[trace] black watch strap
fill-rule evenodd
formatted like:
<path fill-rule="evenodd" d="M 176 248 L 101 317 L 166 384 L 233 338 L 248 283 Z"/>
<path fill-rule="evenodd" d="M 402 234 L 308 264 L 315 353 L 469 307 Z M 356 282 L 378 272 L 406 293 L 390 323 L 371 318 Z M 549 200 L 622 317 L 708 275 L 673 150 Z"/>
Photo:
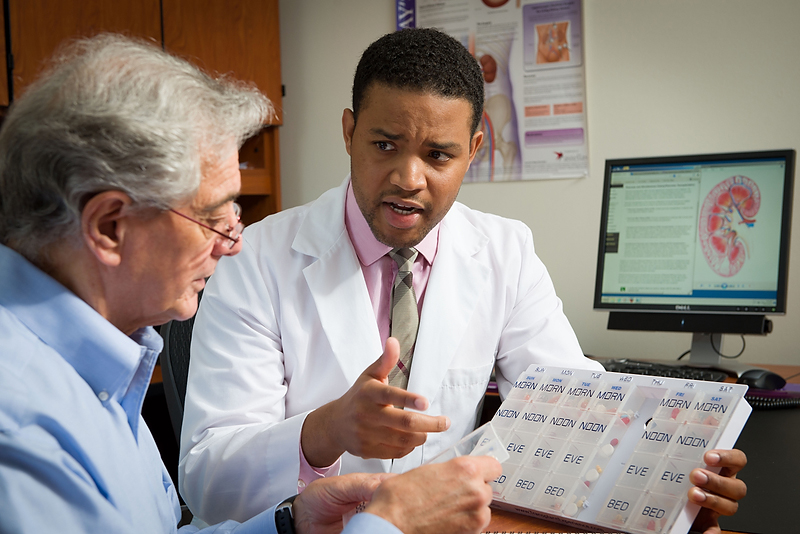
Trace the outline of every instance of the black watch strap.
<path fill-rule="evenodd" d="M 275 510 L 275 525 L 278 534 L 295 534 L 292 505 L 294 500 L 298 497 L 295 494 L 278 505 Z"/>

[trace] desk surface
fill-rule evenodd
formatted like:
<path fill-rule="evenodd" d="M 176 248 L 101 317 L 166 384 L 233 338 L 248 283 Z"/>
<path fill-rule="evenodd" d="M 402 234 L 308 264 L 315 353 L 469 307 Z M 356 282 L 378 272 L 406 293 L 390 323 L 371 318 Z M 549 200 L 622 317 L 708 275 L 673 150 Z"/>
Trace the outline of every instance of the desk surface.
<path fill-rule="evenodd" d="M 800 501 L 800 484 L 796 483 L 800 475 L 800 408 L 764 410 L 754 409 L 736 444 L 736 448 L 743 450 L 748 456 L 748 464 L 740 476 L 748 484 L 748 495 L 740 501 L 739 511 L 733 516 L 720 518 L 720 525 L 726 529 L 738 532 L 760 534 L 784 534 L 800 530 L 796 519 L 790 506 Z M 794 383 L 800 383 L 800 366 L 763 365 Z"/>
<path fill-rule="evenodd" d="M 565 525 L 536 518 L 526 516 L 512 512 L 493 508 L 492 511 L 492 521 L 484 532 L 525 532 L 548 533 L 571 533 L 586 532 Z"/>
<path fill-rule="evenodd" d="M 800 408 L 771 410 L 754 410 L 736 444 L 736 448 L 743 450 L 748 457 L 748 464 L 740 476 L 748 484 L 748 495 L 740 501 L 739 511 L 733 517 L 720 517 L 720 526 L 728 533 L 783 534 L 798 531 L 797 520 L 791 512 L 791 504 L 800 502 L 800 414 Z M 583 532 L 567 526 L 506 511 L 493 509 L 491 522 L 485 532 L 564 532 L 568 533 Z M 789 382 L 800 383 L 800 376 L 792 376 L 800 373 L 800 366 L 764 366 L 784 377 L 792 377 Z"/>

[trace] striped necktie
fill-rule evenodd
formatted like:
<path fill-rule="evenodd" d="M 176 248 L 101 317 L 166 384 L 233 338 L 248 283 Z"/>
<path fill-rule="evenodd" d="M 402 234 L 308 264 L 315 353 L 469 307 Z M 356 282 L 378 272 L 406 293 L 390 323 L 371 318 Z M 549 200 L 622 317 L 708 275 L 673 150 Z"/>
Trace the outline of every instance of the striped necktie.
<path fill-rule="evenodd" d="M 417 302 L 413 287 L 413 281 L 412 266 L 418 254 L 417 250 L 413 248 L 400 248 L 389 251 L 389 255 L 398 265 L 398 272 L 393 285 L 391 317 L 390 326 L 391 336 L 398 339 L 400 346 L 400 357 L 395 367 L 390 373 L 388 379 L 391 386 L 400 387 L 406 390 L 411 367 L 414 346 L 417 334 L 419 322 Z"/>

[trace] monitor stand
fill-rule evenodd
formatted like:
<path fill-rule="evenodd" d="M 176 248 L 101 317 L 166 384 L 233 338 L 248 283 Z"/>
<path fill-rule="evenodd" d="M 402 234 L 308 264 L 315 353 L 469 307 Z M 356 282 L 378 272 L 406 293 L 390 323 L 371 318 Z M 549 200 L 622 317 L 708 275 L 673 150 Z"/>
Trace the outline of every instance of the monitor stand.
<path fill-rule="evenodd" d="M 755 366 L 725 358 L 721 356 L 723 339 L 723 334 L 717 333 L 712 334 L 704 333 L 693 333 L 690 356 L 688 364 L 700 367 L 711 367 L 725 372 L 734 377 L 740 377 L 745 371 L 759 368 Z"/>

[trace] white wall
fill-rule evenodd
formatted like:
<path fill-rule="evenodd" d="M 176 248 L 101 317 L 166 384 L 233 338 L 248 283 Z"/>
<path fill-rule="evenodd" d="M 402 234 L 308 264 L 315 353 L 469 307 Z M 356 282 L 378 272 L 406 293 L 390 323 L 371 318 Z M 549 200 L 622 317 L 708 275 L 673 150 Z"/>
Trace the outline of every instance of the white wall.
<path fill-rule="evenodd" d="M 644 357 L 673 359 L 690 346 L 690 334 L 614 332 L 606 330 L 607 314 L 592 310 L 603 166 L 606 158 L 800 147 L 800 72 L 800 3 L 796 0 L 677 0 L 653 2 L 638 0 L 584 0 L 585 53 L 590 160 L 590 175 L 588 179 L 491 184 L 466 184 L 458 199 L 473 208 L 522 220 L 532 228 L 538 253 L 548 267 L 585 352 L 599 356 Z M 343 146 L 340 123 L 342 109 L 349 106 L 353 71 L 363 49 L 377 37 L 394 29 L 394 0 L 280 0 L 283 81 L 286 86 L 281 144 L 283 205 L 285 209 L 313 200 L 323 191 L 340 183 L 350 167 Z M 747 336 L 743 362 L 800 364 L 800 186 L 796 186 L 792 246 L 794 259 L 789 275 L 788 315 L 773 317 L 775 331 L 767 336 Z M 724 353 L 735 353 L 742 347 L 738 336 L 725 336 Z"/>

